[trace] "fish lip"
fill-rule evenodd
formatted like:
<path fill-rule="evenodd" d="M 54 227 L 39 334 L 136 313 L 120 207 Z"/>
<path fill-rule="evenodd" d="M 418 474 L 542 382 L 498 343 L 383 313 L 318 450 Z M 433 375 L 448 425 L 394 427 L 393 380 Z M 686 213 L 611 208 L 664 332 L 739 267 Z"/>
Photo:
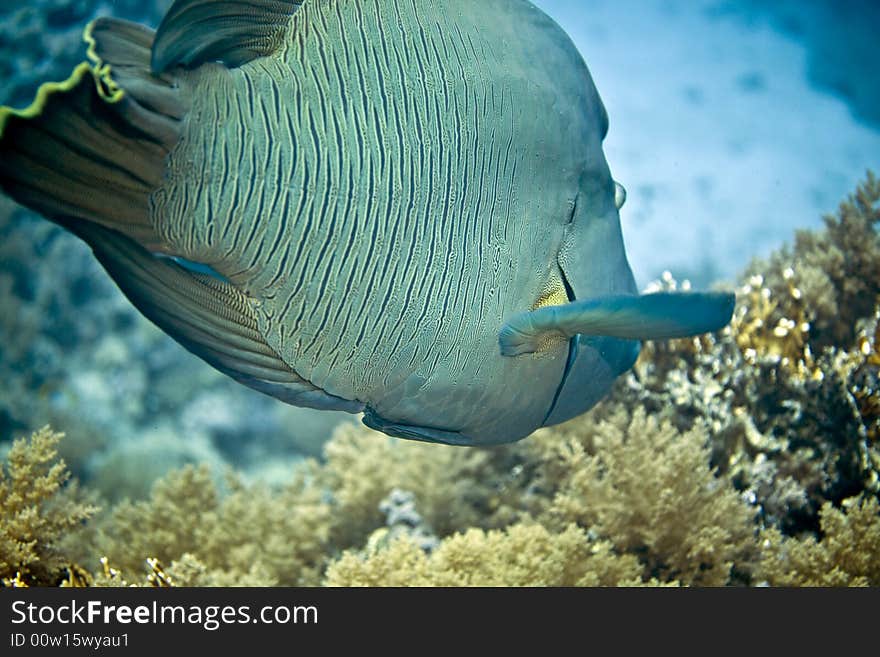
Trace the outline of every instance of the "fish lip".
<path fill-rule="evenodd" d="M 569 349 L 566 364 L 559 384 L 554 394 L 553 399 L 543 420 L 541 425 L 546 425 L 548 419 L 552 416 L 568 378 L 572 370 L 578 354 L 580 334 L 575 334 L 569 341 Z M 572 287 L 561 264 L 557 262 L 563 284 L 569 303 L 576 301 L 576 296 Z"/>

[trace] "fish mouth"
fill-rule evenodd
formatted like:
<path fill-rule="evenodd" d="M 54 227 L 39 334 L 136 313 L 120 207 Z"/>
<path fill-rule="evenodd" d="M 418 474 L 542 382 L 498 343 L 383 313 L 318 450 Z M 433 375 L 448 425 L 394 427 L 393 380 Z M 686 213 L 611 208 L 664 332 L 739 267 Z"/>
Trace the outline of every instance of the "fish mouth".
<path fill-rule="evenodd" d="M 556 390 L 552 401 L 541 425 L 545 425 L 553 413 L 572 370 L 578 354 L 580 334 L 575 334 L 569 341 L 567 360 L 560 382 Z M 570 303 L 576 301 L 576 296 L 563 267 L 558 265 L 561 278 L 569 304 Z"/>

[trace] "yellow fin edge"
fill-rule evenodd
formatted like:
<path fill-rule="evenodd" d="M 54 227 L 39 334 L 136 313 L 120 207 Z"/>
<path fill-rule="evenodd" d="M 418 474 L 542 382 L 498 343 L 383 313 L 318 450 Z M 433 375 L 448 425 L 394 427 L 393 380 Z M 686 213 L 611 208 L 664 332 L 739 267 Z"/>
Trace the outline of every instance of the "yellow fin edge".
<path fill-rule="evenodd" d="M 74 68 L 70 76 L 62 82 L 46 82 L 39 87 L 35 98 L 29 106 L 23 109 L 17 109 L 6 106 L 0 106 L 0 139 L 2 139 L 8 121 L 13 117 L 27 120 L 35 118 L 41 115 L 50 97 L 55 94 L 69 92 L 79 84 L 86 75 L 92 75 L 98 95 L 105 101 L 109 103 L 116 103 L 122 100 L 125 93 L 112 78 L 110 64 L 104 64 L 96 52 L 96 43 L 91 33 L 95 21 L 91 21 L 86 27 L 83 34 L 83 40 L 89 45 L 86 55 L 89 61 L 82 62 Z"/>

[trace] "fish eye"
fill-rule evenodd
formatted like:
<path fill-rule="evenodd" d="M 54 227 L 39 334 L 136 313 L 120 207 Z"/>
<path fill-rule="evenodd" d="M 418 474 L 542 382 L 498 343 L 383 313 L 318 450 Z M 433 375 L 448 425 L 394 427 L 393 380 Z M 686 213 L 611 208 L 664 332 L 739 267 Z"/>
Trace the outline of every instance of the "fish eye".
<path fill-rule="evenodd" d="M 627 198 L 627 194 L 626 190 L 623 185 L 616 181 L 615 182 L 615 195 L 614 202 L 617 209 L 620 210 L 625 203 Z"/>

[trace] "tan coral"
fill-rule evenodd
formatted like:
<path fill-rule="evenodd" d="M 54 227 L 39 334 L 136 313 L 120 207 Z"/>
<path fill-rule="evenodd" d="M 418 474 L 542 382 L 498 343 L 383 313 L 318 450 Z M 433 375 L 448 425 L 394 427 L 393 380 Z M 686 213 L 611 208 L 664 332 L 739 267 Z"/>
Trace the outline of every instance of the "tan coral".
<path fill-rule="evenodd" d="M 12 585 L 31 584 L 58 584 L 63 578 L 63 572 L 70 560 L 64 550 L 64 540 L 81 530 L 83 523 L 97 513 L 97 508 L 81 499 L 75 486 L 65 486 L 70 476 L 64 461 L 58 458 L 57 447 L 64 435 L 44 426 L 29 438 L 16 440 L 9 451 L 5 466 L 0 468 L 0 580 L 9 580 Z"/>
<path fill-rule="evenodd" d="M 814 538 L 796 539 L 783 537 L 775 528 L 763 533 L 763 556 L 757 576 L 773 586 L 880 586 L 880 502 L 872 496 L 847 499 L 839 510 L 829 503 L 822 507 L 821 516 L 822 539 L 818 541 Z"/>
<path fill-rule="evenodd" d="M 474 529 L 448 537 L 428 556 L 407 538 L 398 539 L 385 548 L 362 556 L 351 551 L 329 567 L 326 583 L 330 586 L 594 586 L 641 585 L 641 566 L 633 555 L 618 556 L 607 542 L 590 541 L 583 531 L 572 525 L 556 534 L 537 524 L 516 524 L 505 530 L 485 531 Z"/>
<path fill-rule="evenodd" d="M 478 525 L 496 526 L 513 520 L 514 513 L 506 506 L 507 495 L 515 475 L 512 471 L 522 446 L 514 445 L 483 449 L 450 449 L 445 446 L 396 440 L 362 427 L 341 425 L 325 448 L 326 457 L 324 464 L 313 463 L 315 480 L 329 492 L 334 513 L 347 519 L 334 530 L 334 543 L 346 547 L 356 544 L 384 522 L 378 505 L 395 487 L 412 492 L 419 510 L 428 524 L 441 536 L 463 527 Z"/>
<path fill-rule="evenodd" d="M 824 217 L 825 229 L 821 231 L 797 231 L 793 248 L 784 247 L 765 260 L 755 260 L 750 266 L 746 278 L 761 274 L 763 286 L 771 291 L 776 304 L 769 323 L 775 327 L 781 318 L 796 320 L 803 311 L 807 312 L 810 325 L 809 344 L 814 355 L 827 346 L 849 347 L 854 343 L 857 321 L 872 314 L 880 292 L 880 236 L 875 229 L 880 219 L 880 180 L 869 170 L 864 181 L 842 202 L 835 214 Z M 796 281 L 799 296 L 788 293 L 792 280 Z M 786 278 L 787 272 L 793 272 L 793 277 Z"/>
<path fill-rule="evenodd" d="M 174 562 L 190 554 L 212 572 L 212 580 L 241 585 L 253 583 L 256 576 L 262 584 L 308 585 L 318 582 L 328 555 L 327 537 L 330 529 L 329 506 L 321 500 L 320 491 L 312 487 L 302 478 L 296 478 L 285 488 L 278 490 L 257 486 L 247 487 L 233 477 L 227 484 L 232 489 L 222 496 L 207 468 L 186 467 L 157 482 L 149 501 L 120 504 L 102 525 L 96 549 L 107 555 L 126 580 L 137 581 L 145 574 L 145 564 L 156 577 L 155 563 L 172 563 L 167 572 L 173 580 Z"/>
<path fill-rule="evenodd" d="M 781 365 L 806 378 L 820 376 L 816 368 L 809 342 L 811 319 L 803 294 L 797 283 L 797 275 L 794 268 L 788 267 L 782 271 L 783 288 L 775 290 L 765 285 L 763 275 L 753 275 L 746 284 L 737 290 L 737 305 L 731 325 L 733 335 L 747 362 L 754 365 L 760 357 L 778 359 Z"/>
<path fill-rule="evenodd" d="M 680 435 L 669 423 L 660 423 L 637 408 L 630 417 L 622 408 L 610 421 L 602 422 L 593 429 L 592 446 L 569 440 L 566 458 L 569 470 L 548 512 L 548 523 L 575 523 L 612 542 L 618 552 L 639 555 L 645 566 L 647 575 L 665 581 L 677 580 L 687 584 L 722 585 L 729 581 L 734 563 L 747 570 L 754 544 L 753 533 L 755 510 L 744 502 L 726 477 L 718 477 L 709 466 L 709 449 L 706 433 L 696 429 Z"/>

